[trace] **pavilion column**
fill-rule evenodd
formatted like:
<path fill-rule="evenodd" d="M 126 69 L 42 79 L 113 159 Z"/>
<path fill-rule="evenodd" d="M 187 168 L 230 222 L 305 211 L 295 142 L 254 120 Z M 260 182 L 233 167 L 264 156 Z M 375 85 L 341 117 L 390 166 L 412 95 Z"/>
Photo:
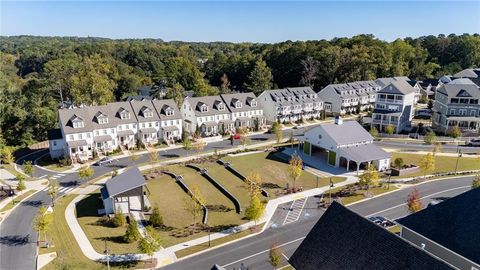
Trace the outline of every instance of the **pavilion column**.
<path fill-rule="evenodd" d="M 368 162 L 368 167 L 366 168 L 370 168 L 371 161 Z"/>
<path fill-rule="evenodd" d="M 347 159 L 347 173 L 349 170 L 349 164 L 350 160 Z"/>
<path fill-rule="evenodd" d="M 357 172 L 356 170 L 357 175 L 357 177 L 359 173 L 360 163 L 357 162 Z"/>

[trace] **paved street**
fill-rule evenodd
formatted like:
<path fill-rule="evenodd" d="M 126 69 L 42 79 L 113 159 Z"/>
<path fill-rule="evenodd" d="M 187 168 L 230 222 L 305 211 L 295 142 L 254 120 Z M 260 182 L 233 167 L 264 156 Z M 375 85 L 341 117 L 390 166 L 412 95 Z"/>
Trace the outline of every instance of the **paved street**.
<path fill-rule="evenodd" d="M 299 221 L 282 226 L 281 223 L 285 217 L 285 211 L 289 211 L 288 207 L 291 203 L 286 205 L 285 210 L 280 207 L 277 210 L 280 216 L 271 220 L 278 220 L 274 226 L 257 236 L 245 239 L 235 243 L 183 260 L 171 265 L 161 268 L 162 270 L 173 269 L 179 270 L 184 269 L 209 269 L 216 263 L 226 267 L 226 269 L 238 269 L 242 263 L 250 270 L 261 269 L 268 269 L 271 267 L 268 263 L 268 253 L 269 249 L 273 243 L 280 244 L 286 257 L 290 257 L 306 235 L 324 212 L 323 210 L 316 208 L 316 203 L 320 198 L 309 198 Z M 408 214 L 406 207 L 404 203 L 408 194 L 412 190 L 408 188 L 404 190 L 399 191 L 350 206 L 350 209 L 364 216 L 377 215 L 381 215 L 393 219 L 401 217 Z M 472 177 L 462 177 L 454 179 L 433 182 L 417 185 L 422 196 L 422 200 L 425 205 L 433 198 L 438 197 L 449 197 L 457 195 L 469 189 L 472 181 Z"/>

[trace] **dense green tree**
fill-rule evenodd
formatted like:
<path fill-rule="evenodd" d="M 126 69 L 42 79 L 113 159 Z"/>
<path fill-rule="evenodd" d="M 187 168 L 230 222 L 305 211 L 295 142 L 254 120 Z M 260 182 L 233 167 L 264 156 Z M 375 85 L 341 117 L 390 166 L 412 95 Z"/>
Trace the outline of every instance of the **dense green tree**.
<path fill-rule="evenodd" d="M 257 95 L 261 93 L 262 91 L 272 89 L 272 75 L 271 71 L 267 65 L 264 60 L 257 60 L 253 69 L 248 77 L 248 82 L 245 86 L 246 89 L 253 91 Z"/>

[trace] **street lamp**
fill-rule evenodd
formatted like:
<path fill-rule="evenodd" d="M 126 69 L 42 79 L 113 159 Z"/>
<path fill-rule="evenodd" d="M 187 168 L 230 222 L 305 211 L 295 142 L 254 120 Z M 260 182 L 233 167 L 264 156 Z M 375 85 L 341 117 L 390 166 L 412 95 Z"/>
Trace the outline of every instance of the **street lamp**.
<path fill-rule="evenodd" d="M 331 205 L 332 201 L 332 199 L 331 188 L 335 186 L 334 185 L 332 181 L 332 177 L 330 177 L 329 193 L 329 205 Z"/>
<path fill-rule="evenodd" d="M 109 257 L 109 251 L 107 245 L 107 241 L 105 238 L 104 243 L 105 243 L 105 247 L 104 254 L 106 254 L 107 268 L 109 270 L 110 270 Z"/>
<path fill-rule="evenodd" d="M 457 152 L 458 152 L 455 168 L 455 175 L 457 172 L 458 167 L 459 159 L 462 155 L 461 149 L 458 148 L 458 145 L 457 148 Z"/>

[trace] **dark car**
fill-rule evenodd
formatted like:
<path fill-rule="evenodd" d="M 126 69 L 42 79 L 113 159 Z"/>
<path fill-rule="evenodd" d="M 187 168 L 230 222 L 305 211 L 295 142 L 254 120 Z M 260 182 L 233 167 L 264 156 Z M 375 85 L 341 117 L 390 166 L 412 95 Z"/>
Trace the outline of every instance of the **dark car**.
<path fill-rule="evenodd" d="M 107 157 L 104 157 L 102 158 L 98 161 L 95 163 L 94 164 L 94 165 L 99 166 L 104 166 L 104 165 L 112 163 L 112 159 L 111 159 Z"/>

